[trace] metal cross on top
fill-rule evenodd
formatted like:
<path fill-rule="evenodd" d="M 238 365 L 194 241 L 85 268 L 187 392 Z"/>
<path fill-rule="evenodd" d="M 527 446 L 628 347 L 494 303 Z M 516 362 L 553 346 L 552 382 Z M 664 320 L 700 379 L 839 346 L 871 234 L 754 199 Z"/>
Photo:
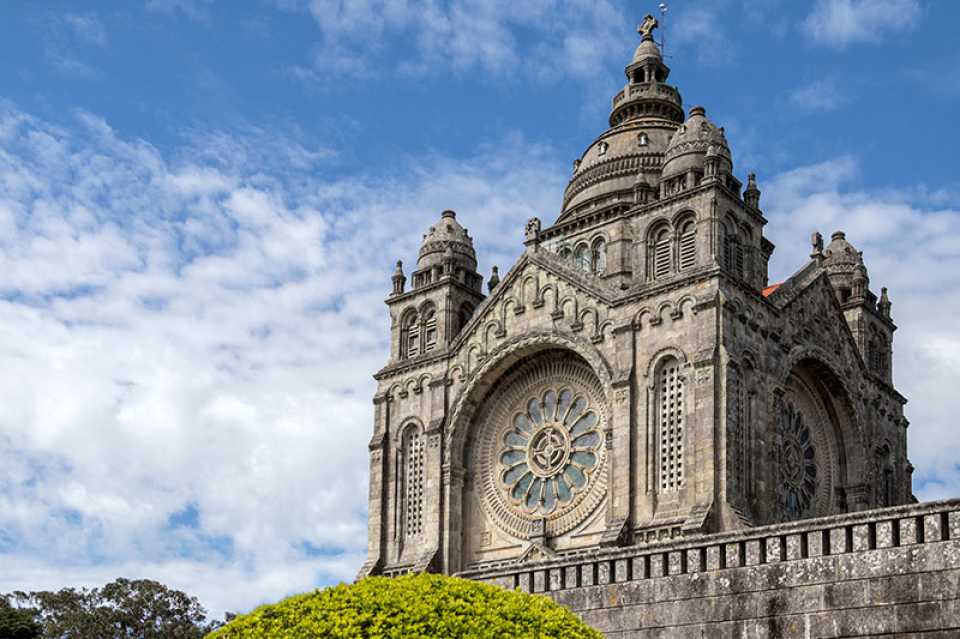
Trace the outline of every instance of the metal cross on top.
<path fill-rule="evenodd" d="M 660 25 L 654 16 L 648 14 L 644 19 L 637 29 L 644 39 L 653 39 L 652 32 Z"/>

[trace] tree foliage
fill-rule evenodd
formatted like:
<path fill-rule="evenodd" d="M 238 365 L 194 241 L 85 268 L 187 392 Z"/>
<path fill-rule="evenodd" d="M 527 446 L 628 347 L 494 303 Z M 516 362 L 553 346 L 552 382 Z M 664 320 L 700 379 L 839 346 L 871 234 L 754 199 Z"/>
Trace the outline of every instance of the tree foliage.
<path fill-rule="evenodd" d="M 277 604 L 262 606 L 249 614 L 238 617 L 222 628 L 209 635 L 208 639 L 307 639 L 314 638 L 347 639 L 452 639 L 463 638 L 490 639 L 506 637 L 517 639 L 602 639 L 602 635 L 586 626 L 572 613 L 545 597 L 507 590 L 481 583 L 437 575 L 422 575 L 395 578 L 371 577 L 358 582 L 291 597 Z"/>
<path fill-rule="evenodd" d="M 67 588 L 54 592 L 14 593 L 6 597 L 17 602 L 20 608 L 33 608 L 42 632 L 34 636 L 46 639 L 199 639 L 216 627 L 206 622 L 206 612 L 196 598 L 152 580 L 130 580 L 120 578 L 100 588 L 82 589 Z M 1 632 L 0 639 L 7 639 Z"/>
<path fill-rule="evenodd" d="M 36 610 L 29 608 L 12 607 L 7 597 L 0 597 L 0 639 L 40 639 L 42 629 L 36 618 Z"/>

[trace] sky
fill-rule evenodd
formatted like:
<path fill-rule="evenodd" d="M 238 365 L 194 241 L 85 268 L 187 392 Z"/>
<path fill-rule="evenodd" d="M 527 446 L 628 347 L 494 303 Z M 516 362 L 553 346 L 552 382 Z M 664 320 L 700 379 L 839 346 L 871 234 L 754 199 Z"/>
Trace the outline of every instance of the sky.
<path fill-rule="evenodd" d="M 572 162 L 602 131 L 638 37 L 634 27 L 657 3 L 638 0 L 154 0 L 9 2 L 0 7 L 0 592 L 100 585 L 117 577 L 151 578 L 194 595 L 216 616 L 354 577 L 366 550 L 367 444 L 372 431 L 373 373 L 387 361 L 389 323 L 384 300 L 396 260 L 414 261 L 422 234 L 445 208 L 454 208 L 477 242 L 482 273 L 497 263 L 505 271 L 522 250 L 522 226 L 529 217 L 555 220 Z M 738 177 L 757 172 L 774 252 L 770 280 L 782 280 L 805 262 L 811 232 L 843 230 L 865 257 L 873 288 L 889 287 L 896 324 L 894 376 L 906 397 L 915 494 L 922 500 L 960 495 L 960 432 L 952 419 L 960 410 L 960 186 L 954 153 L 959 146 L 960 56 L 955 33 L 960 4 L 949 0 L 672 0 L 662 31 L 671 78 L 688 107 L 699 103 L 727 133 Z"/>

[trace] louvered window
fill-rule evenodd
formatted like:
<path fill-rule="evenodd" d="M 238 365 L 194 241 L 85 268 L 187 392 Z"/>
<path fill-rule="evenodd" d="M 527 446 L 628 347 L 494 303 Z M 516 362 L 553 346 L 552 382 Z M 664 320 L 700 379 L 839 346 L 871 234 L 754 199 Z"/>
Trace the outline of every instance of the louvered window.
<path fill-rule="evenodd" d="M 689 269 L 694 267 L 696 263 L 696 234 L 695 225 L 692 221 L 685 223 L 681 230 L 679 244 L 679 269 L 684 270 Z"/>
<path fill-rule="evenodd" d="M 420 325 L 418 313 L 411 313 L 405 317 L 401 333 L 401 357 L 405 358 L 417 356 L 420 351 Z"/>
<path fill-rule="evenodd" d="M 436 347 L 437 341 L 437 325 L 435 313 L 432 310 L 427 312 L 423 325 L 423 347 L 424 352 L 430 352 Z"/>
<path fill-rule="evenodd" d="M 402 507 L 404 536 L 408 538 L 420 536 L 423 530 L 424 453 L 422 436 L 417 428 L 411 426 L 405 434 L 402 447 L 403 509 Z"/>
<path fill-rule="evenodd" d="M 657 383 L 657 405 L 658 409 L 657 420 L 657 427 L 659 451 L 659 487 L 661 492 L 675 492 L 683 486 L 684 476 L 684 443 L 684 401 L 682 381 L 680 375 L 679 362 L 675 359 L 670 359 L 660 367 Z"/>
<path fill-rule="evenodd" d="M 654 276 L 656 280 L 667 276 L 671 273 L 671 250 L 669 234 L 668 230 L 663 230 L 657 235 L 654 246 Z"/>

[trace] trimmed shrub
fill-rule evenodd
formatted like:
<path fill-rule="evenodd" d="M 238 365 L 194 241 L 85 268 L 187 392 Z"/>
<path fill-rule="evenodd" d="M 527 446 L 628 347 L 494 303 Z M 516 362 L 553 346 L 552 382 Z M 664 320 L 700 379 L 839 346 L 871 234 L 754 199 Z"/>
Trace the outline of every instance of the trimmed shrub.
<path fill-rule="evenodd" d="M 588 627 L 569 611 L 546 597 L 506 590 L 491 585 L 438 575 L 421 574 L 394 578 L 370 577 L 351 585 L 343 585 L 291 597 L 279 603 L 263 606 L 246 615 L 239 616 L 222 628 L 208 635 L 208 639 L 361 639 L 455 639 L 459 638 L 494 639 L 602 639 L 602 635 Z"/>

